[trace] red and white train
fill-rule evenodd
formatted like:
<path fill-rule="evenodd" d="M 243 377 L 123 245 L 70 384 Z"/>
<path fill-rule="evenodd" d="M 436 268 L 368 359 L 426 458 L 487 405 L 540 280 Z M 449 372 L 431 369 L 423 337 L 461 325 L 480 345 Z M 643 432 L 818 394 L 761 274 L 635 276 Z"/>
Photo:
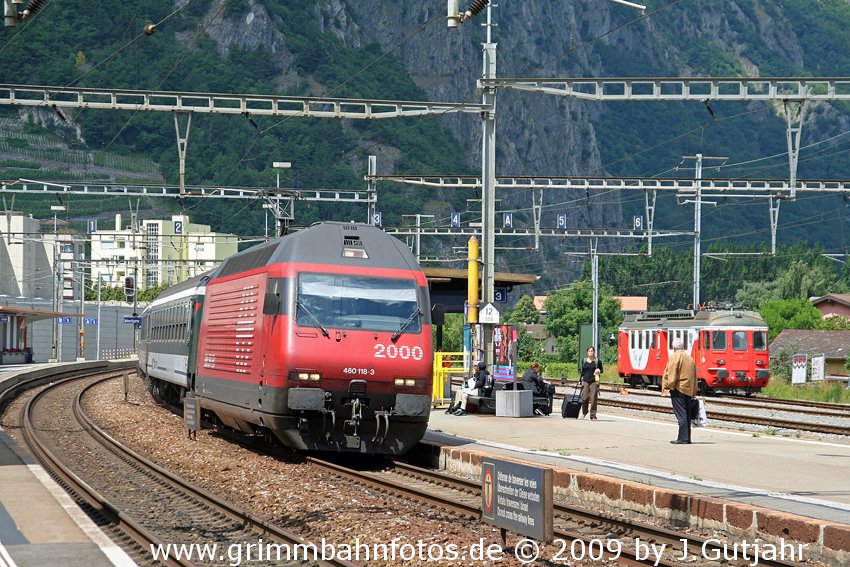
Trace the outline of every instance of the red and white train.
<path fill-rule="evenodd" d="M 400 455 L 414 446 L 426 432 L 431 402 L 433 357 L 429 290 L 426 278 L 407 246 L 374 226 L 327 221 L 229 257 L 213 272 L 178 285 L 162 294 L 142 314 L 139 369 L 156 398 L 180 404 L 186 395 L 198 398 L 205 418 L 248 433 L 269 434 L 295 449 Z"/>
<path fill-rule="evenodd" d="M 770 379 L 768 348 L 768 327 L 757 312 L 736 310 L 677 310 L 660 312 L 645 312 L 635 315 L 628 315 L 620 326 L 618 336 L 618 373 L 626 383 L 635 386 L 660 385 L 666 364 L 673 351 L 673 339 L 682 338 L 687 351 L 696 363 L 699 392 L 736 393 L 754 394 L 765 387 Z"/>

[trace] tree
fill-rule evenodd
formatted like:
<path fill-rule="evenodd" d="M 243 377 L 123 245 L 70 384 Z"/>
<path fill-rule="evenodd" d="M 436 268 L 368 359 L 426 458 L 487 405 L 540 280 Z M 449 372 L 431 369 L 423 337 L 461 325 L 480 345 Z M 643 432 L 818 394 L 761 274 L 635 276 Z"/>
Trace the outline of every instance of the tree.
<path fill-rule="evenodd" d="M 578 360 L 578 349 L 580 325 L 592 323 L 592 285 L 588 282 L 581 282 L 549 295 L 545 304 L 547 314 L 544 322 L 546 330 L 556 338 L 559 357 L 563 362 L 574 362 Z M 601 329 L 602 338 L 613 332 L 617 333 L 617 328 L 622 321 L 622 316 L 619 302 L 607 287 L 601 286 L 599 292 L 598 319 Z"/>
<path fill-rule="evenodd" d="M 508 317 L 508 322 L 514 324 L 518 323 L 533 324 L 540 322 L 540 314 L 534 306 L 533 298 L 528 295 L 523 295 L 517 302 L 513 310 Z"/>
<path fill-rule="evenodd" d="M 773 340 L 783 329 L 815 329 L 820 322 L 821 312 L 806 299 L 796 299 L 786 300 L 780 299 L 765 302 L 761 307 L 759 312 L 769 328 L 769 340 Z"/>

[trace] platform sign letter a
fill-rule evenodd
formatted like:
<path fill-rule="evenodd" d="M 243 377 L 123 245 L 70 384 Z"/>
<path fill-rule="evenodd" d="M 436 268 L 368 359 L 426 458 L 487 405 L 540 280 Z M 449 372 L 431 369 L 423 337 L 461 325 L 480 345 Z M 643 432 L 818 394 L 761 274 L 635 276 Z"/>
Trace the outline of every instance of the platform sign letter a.
<path fill-rule="evenodd" d="M 512 219 L 512 213 L 504 213 L 503 226 L 506 228 L 512 228 L 513 224 Z"/>

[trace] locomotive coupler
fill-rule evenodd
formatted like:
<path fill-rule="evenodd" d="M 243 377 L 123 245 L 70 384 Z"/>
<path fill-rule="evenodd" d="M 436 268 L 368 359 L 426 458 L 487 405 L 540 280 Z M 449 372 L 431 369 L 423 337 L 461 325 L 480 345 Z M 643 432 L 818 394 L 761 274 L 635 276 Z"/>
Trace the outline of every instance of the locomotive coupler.
<path fill-rule="evenodd" d="M 385 438 L 389 432 L 389 426 L 390 412 L 382 410 L 375 412 L 376 424 L 376 431 L 375 435 L 372 439 L 373 443 L 383 444 Z M 382 421 L 385 425 L 383 435 L 381 435 L 381 429 Z"/>
<path fill-rule="evenodd" d="M 357 430 L 362 419 L 362 412 L 361 403 L 359 398 L 353 398 L 351 401 L 352 410 L 351 411 L 351 419 L 343 421 L 343 433 L 345 437 L 347 447 L 355 448 L 360 446 L 360 439 Z"/>
<path fill-rule="evenodd" d="M 309 424 L 308 420 L 304 417 L 300 417 L 298 420 L 298 427 L 300 435 L 307 435 L 309 432 Z"/>

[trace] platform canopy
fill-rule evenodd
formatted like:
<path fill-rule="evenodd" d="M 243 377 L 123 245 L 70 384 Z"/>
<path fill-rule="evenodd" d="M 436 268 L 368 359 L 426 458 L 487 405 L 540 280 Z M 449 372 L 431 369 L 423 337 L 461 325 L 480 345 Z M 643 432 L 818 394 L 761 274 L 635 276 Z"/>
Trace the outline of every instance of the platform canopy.
<path fill-rule="evenodd" d="M 421 267 L 429 283 L 432 305 L 443 304 L 446 313 L 463 313 L 468 291 L 467 283 L 468 279 L 468 273 L 466 269 L 460 269 L 433 267 Z M 515 286 L 532 284 L 538 280 L 539 276 L 532 274 L 517 274 L 501 272 L 495 272 L 494 277 L 494 288 L 504 288 L 507 293 L 511 292 Z"/>
<path fill-rule="evenodd" d="M 6 316 L 10 317 L 17 317 L 21 322 L 22 326 L 27 325 L 36 321 L 61 317 L 82 317 L 82 314 L 50 311 L 45 310 L 31 309 L 13 306 L 0 306 L 0 317 Z"/>

